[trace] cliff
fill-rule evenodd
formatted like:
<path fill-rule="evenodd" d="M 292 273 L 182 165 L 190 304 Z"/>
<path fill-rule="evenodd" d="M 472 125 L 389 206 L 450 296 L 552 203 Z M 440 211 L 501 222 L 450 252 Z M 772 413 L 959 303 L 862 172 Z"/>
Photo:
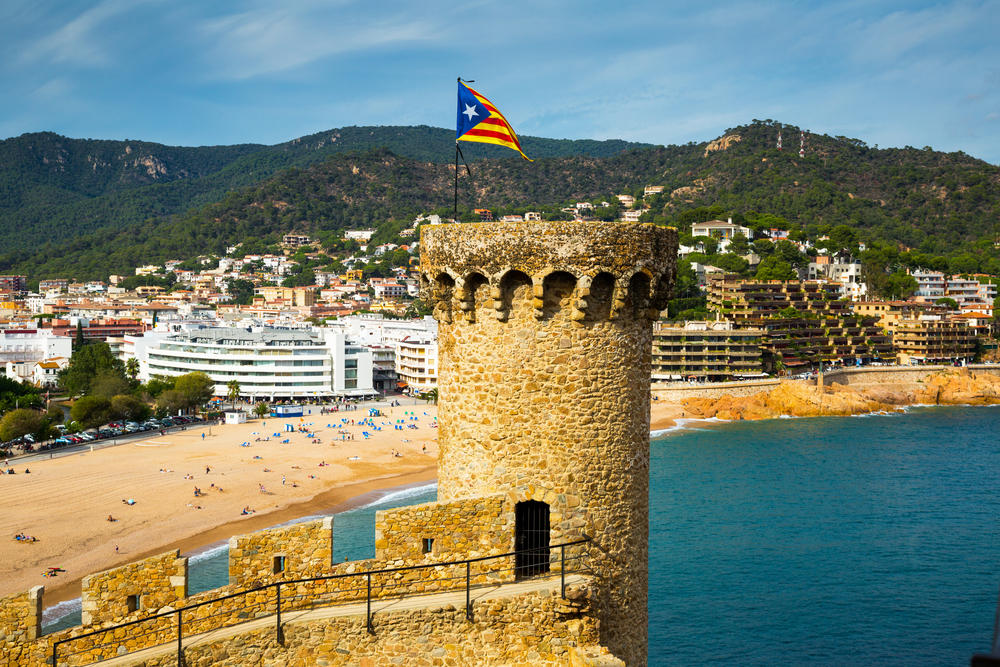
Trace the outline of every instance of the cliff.
<path fill-rule="evenodd" d="M 771 390 L 748 396 L 735 396 L 725 395 L 714 398 L 690 398 L 682 400 L 686 416 L 693 418 L 716 418 L 730 420 L 750 420 L 775 418 L 785 415 L 799 417 L 852 415 L 895 410 L 908 405 L 985 405 L 1000 404 L 1000 377 L 992 374 L 956 369 L 933 373 L 912 382 L 864 386 L 835 385 L 820 387 L 804 382 L 785 382 Z"/>

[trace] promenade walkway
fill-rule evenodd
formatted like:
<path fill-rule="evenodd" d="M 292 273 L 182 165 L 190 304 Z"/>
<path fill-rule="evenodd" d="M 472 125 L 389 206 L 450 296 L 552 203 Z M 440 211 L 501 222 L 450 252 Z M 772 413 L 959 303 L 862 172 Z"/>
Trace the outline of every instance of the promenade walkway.
<path fill-rule="evenodd" d="M 464 609 L 466 594 L 464 589 L 427 595 L 372 600 L 373 622 L 378 633 L 378 614 L 453 606 L 457 609 Z M 546 592 L 559 593 L 561 584 L 559 575 L 492 586 L 473 588 L 471 596 L 474 611 L 477 601 L 513 597 L 531 592 Z M 362 602 L 308 610 L 282 612 L 282 626 L 314 622 L 330 618 L 356 617 L 359 625 L 364 627 L 366 614 L 366 602 Z M 272 614 L 230 626 L 184 638 L 181 644 L 185 649 L 224 640 L 242 634 L 264 629 L 274 630 L 276 617 Z M 110 667 L 126 667 L 176 652 L 178 648 L 175 641 L 92 664 Z M 566 576 L 566 586 L 584 581 L 583 575 L 571 574 Z"/>

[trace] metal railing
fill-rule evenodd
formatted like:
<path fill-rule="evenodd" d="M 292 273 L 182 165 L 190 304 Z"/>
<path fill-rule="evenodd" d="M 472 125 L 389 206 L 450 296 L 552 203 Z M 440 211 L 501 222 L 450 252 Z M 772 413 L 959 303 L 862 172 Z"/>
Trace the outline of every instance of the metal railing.
<path fill-rule="evenodd" d="M 282 587 L 295 587 L 305 584 L 338 580 L 363 579 L 360 586 L 333 590 L 332 595 L 356 593 L 360 595 L 337 601 L 323 601 L 322 597 L 331 591 L 316 595 L 300 594 L 285 597 L 285 611 L 343 606 L 365 602 L 366 630 L 374 635 L 372 601 L 416 597 L 449 591 L 461 590 L 461 586 L 448 585 L 464 579 L 466 603 L 465 614 L 467 620 L 474 620 L 472 590 L 552 576 L 551 566 L 559 564 L 560 596 L 566 598 L 566 575 L 588 571 L 585 564 L 586 553 L 568 554 L 566 549 L 590 543 L 591 537 L 550 546 L 460 560 L 279 581 L 245 590 L 56 641 L 52 645 L 51 666 L 58 667 L 60 646 L 110 633 L 113 641 L 92 645 L 64 654 L 64 658 L 117 645 L 145 636 L 163 634 L 167 627 L 175 627 L 175 638 L 136 648 L 133 652 L 165 645 L 176 640 L 177 666 L 184 665 L 183 647 L 185 615 L 203 607 L 273 589 L 275 632 L 278 643 L 283 645 L 282 614 Z M 391 587 L 406 587 L 429 582 L 443 585 L 430 590 L 373 595 L 373 577 L 450 567 L 460 569 L 464 564 L 464 574 L 433 579 L 406 580 L 396 583 L 379 583 L 383 593 Z M 189 637 L 255 620 L 264 616 L 239 615 L 255 607 L 246 605 L 197 618 L 192 622 L 199 623 L 224 615 L 237 616 L 236 620 L 192 633 Z M 531 556 L 525 561 L 537 564 L 539 551 L 549 553 L 548 567 L 539 574 L 534 567 L 527 576 L 518 571 L 526 567 L 517 565 L 518 557 Z M 515 558 L 515 566 L 473 571 L 473 563 Z M 130 632 L 115 640 L 116 632 L 176 616 L 175 621 L 159 623 L 153 630 L 136 634 Z M 80 664 L 91 664 L 127 654 L 117 653 Z M 497 578 L 504 573 L 512 573 L 513 579 L 502 581 Z M 474 584 L 473 578 L 491 578 L 495 580 Z M 552 560 L 552 549 L 559 549 L 558 560 Z M 308 601 L 308 606 L 294 605 L 295 601 Z"/>

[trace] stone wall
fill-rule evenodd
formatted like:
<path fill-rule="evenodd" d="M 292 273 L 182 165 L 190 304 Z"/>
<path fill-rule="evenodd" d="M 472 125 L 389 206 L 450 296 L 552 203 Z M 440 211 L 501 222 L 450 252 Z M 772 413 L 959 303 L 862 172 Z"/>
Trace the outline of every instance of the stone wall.
<path fill-rule="evenodd" d="M 7 642 L 16 643 L 34 640 L 41 635 L 42 603 L 44 587 L 37 586 L 26 592 L 0 600 L 0 646 Z"/>
<path fill-rule="evenodd" d="M 956 371 L 956 366 L 934 365 L 921 365 L 919 366 L 901 366 L 846 368 L 824 373 L 823 383 L 827 385 L 836 384 L 859 386 L 882 384 L 922 382 L 928 375 L 942 371 Z M 966 368 L 978 372 L 1000 375 L 1000 365 L 970 364 Z"/>
<path fill-rule="evenodd" d="M 664 401 L 668 403 L 677 404 L 688 398 L 717 398 L 723 396 L 732 396 L 741 397 L 769 391 L 782 382 L 778 378 L 771 379 L 725 382 L 697 383 L 657 383 L 652 385 L 652 394 L 659 401 Z"/>
<path fill-rule="evenodd" d="M 333 542 L 333 516 L 317 520 L 233 537 L 229 541 L 229 583 L 242 588 L 249 588 L 282 579 L 297 579 L 331 574 Z"/>
<path fill-rule="evenodd" d="M 376 667 L 402 665 L 417 667 L 437 665 L 588 665 L 594 667 L 618 667 L 624 664 L 599 646 L 598 623 L 579 606 L 565 604 L 555 593 L 525 593 L 516 597 L 486 600 L 476 604 L 473 623 L 466 621 L 464 611 L 451 606 L 402 612 L 383 611 L 375 616 L 373 635 L 366 631 L 363 617 L 343 617 L 305 623 L 290 622 L 284 626 L 284 643 L 279 644 L 272 628 L 241 635 L 238 642 L 224 641 L 192 647 L 184 652 L 187 667 L 239 667 L 250 664 L 269 664 Z M 170 654 L 138 664 L 144 667 L 174 667 L 177 656 Z"/>
<path fill-rule="evenodd" d="M 84 625 L 121 620 L 138 611 L 152 611 L 174 604 L 187 596 L 187 558 L 180 558 L 178 550 L 168 552 L 102 572 L 84 577 L 82 581 L 82 621 Z"/>
<path fill-rule="evenodd" d="M 439 323 L 439 498 L 445 501 L 510 493 L 515 503 L 533 499 L 548 503 L 560 523 L 573 528 L 570 535 L 553 528 L 552 542 L 587 533 L 594 538 L 603 557 L 593 564 L 602 578 L 603 599 L 597 605 L 604 643 L 631 664 L 646 664 L 647 635 L 649 400 L 652 323 L 668 298 L 675 270 L 676 232 L 655 226 L 612 223 L 524 223 L 422 227 L 421 244 L 422 283 Z"/>
<path fill-rule="evenodd" d="M 504 496 L 496 495 L 489 497 L 469 499 L 450 502 L 432 502 L 376 512 L 376 560 L 388 562 L 418 562 L 422 560 L 456 560 L 513 551 L 513 508 L 506 506 Z M 433 540 L 430 553 L 424 551 L 424 539 Z"/>

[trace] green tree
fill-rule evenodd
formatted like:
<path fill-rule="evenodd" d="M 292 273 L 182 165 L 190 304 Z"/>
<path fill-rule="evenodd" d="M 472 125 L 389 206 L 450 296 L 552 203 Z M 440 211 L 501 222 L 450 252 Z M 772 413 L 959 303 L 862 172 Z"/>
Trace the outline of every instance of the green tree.
<path fill-rule="evenodd" d="M 178 377 L 175 382 L 174 389 L 180 395 L 183 405 L 183 409 L 188 409 L 202 405 L 212 398 L 215 384 L 209 376 L 202 372 L 193 372 Z"/>
<path fill-rule="evenodd" d="M 109 399 L 117 395 L 127 393 L 131 388 L 130 383 L 120 374 L 114 370 L 110 369 L 100 369 L 91 382 L 87 395 L 97 396 Z"/>
<path fill-rule="evenodd" d="M 110 405 L 110 411 L 113 418 L 122 419 L 133 421 L 141 421 L 147 419 L 151 412 L 149 406 L 144 402 L 135 396 L 128 394 L 120 394 L 111 398 Z"/>
<path fill-rule="evenodd" d="M 775 255 L 764 259 L 759 264 L 755 277 L 759 280 L 792 280 L 797 278 L 797 274 L 789 263 Z"/>
<path fill-rule="evenodd" d="M 138 360 L 132 356 L 125 363 L 125 370 L 127 375 L 131 381 L 136 382 L 140 368 Z"/>
<path fill-rule="evenodd" d="M 84 428 L 91 428 L 112 421 L 111 402 L 109 398 L 98 396 L 83 396 L 75 401 L 70 413 L 72 420 L 79 423 Z"/>
<path fill-rule="evenodd" d="M 37 439 L 42 439 L 47 435 L 48 421 L 45 415 L 35 410 L 21 408 L 10 411 L 0 419 L 0 441 L 8 441 L 29 434 L 35 435 Z"/>
<path fill-rule="evenodd" d="M 83 335 L 82 326 L 82 321 L 78 320 L 76 327 L 76 331 L 72 347 L 73 350 L 78 350 L 83 347 L 86 343 Z"/>
<path fill-rule="evenodd" d="M 71 394 L 76 395 L 87 393 L 98 372 L 104 370 L 110 371 L 124 379 L 125 377 L 124 364 L 113 355 L 108 345 L 103 342 L 95 342 L 86 345 L 74 351 L 69 364 L 59 372 L 59 386 Z"/>
<path fill-rule="evenodd" d="M 226 283 L 226 292 L 231 296 L 233 304 L 242 305 L 248 305 L 252 303 L 254 295 L 254 283 L 248 280 L 242 279 L 229 279 Z"/>
<path fill-rule="evenodd" d="M 898 270 L 890 275 L 886 282 L 886 292 L 889 298 L 900 299 L 904 299 L 914 294 L 918 286 L 916 279 L 904 271 Z"/>
<path fill-rule="evenodd" d="M 939 305 L 943 305 L 952 310 L 957 310 L 959 306 L 958 302 L 954 299 L 949 297 L 943 297 L 935 300 L 935 304 Z"/>
<path fill-rule="evenodd" d="M 737 233 L 732 238 L 728 247 L 728 252 L 738 255 L 746 255 L 750 250 L 750 245 L 748 239 L 741 233 Z"/>
<path fill-rule="evenodd" d="M 255 405 L 254 410 L 254 414 L 259 418 L 263 418 L 269 414 L 271 410 L 269 405 L 264 402 L 260 402 Z"/>
<path fill-rule="evenodd" d="M 240 383 L 234 379 L 227 382 L 227 397 L 234 407 L 236 402 L 240 396 L 241 390 Z"/>

